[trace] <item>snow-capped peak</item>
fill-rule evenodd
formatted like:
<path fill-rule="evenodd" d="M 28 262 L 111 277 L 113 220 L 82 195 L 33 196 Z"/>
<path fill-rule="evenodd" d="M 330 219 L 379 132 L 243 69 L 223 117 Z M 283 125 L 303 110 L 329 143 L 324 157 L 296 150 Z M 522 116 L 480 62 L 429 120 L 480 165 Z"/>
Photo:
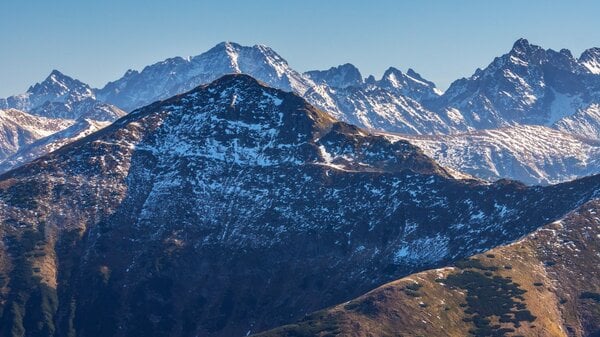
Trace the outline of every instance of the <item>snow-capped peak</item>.
<path fill-rule="evenodd" d="M 420 75 L 412 69 L 409 69 L 407 73 L 405 74 L 397 68 L 389 67 L 385 72 L 378 84 L 382 87 L 392 90 L 400 94 L 419 101 L 424 101 L 433 99 L 439 96 L 440 92 L 436 87 L 434 83 L 426 80 Z"/>
<path fill-rule="evenodd" d="M 384 73 L 382 77 L 381 81 L 390 84 L 392 87 L 397 88 L 402 88 L 404 83 L 404 74 L 398 69 L 393 67 L 389 67 Z"/>
<path fill-rule="evenodd" d="M 111 103 L 130 111 L 137 108 L 191 89 L 199 85 L 208 83 L 224 75 L 234 73 L 244 73 L 268 84 L 273 87 L 302 94 L 315 84 L 294 70 L 288 65 L 287 61 L 270 48 L 263 45 L 245 46 L 232 42 L 221 42 L 209 50 L 199 55 L 188 58 L 172 58 L 146 67 L 139 73 L 131 71 L 119 80 L 109 83 L 98 92 L 98 96 L 103 100 Z"/>
<path fill-rule="evenodd" d="M 58 99 L 65 95 L 72 93 L 76 94 L 80 98 L 91 97 L 95 96 L 92 90 L 87 84 L 66 75 L 57 70 L 53 70 L 45 80 L 30 87 L 27 92 L 31 96 L 40 96 L 33 99 L 36 101 L 41 101 L 51 99 L 51 98 Z"/>
<path fill-rule="evenodd" d="M 585 67 L 589 72 L 593 74 L 600 75 L 600 48 L 592 48 L 585 50 L 582 54 L 579 59 L 579 63 Z"/>

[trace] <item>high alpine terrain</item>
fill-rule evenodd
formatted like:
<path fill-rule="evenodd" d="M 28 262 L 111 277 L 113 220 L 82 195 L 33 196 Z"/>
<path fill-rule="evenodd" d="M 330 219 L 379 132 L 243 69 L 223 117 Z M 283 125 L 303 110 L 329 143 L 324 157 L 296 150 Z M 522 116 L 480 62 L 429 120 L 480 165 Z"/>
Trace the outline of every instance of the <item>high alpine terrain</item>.
<path fill-rule="evenodd" d="M 33 115 L 14 109 L 7 109 L 5 110 L 0 110 L 0 161 L 17 152 L 20 148 L 68 127 L 74 122 L 68 120 L 47 118 Z"/>
<path fill-rule="evenodd" d="M 599 172 L 595 160 L 587 160 L 600 137 L 600 54 L 597 48 L 587 49 L 577 59 L 566 49 L 556 51 L 531 44 L 526 39 L 518 39 L 508 53 L 494 59 L 486 68 L 476 70 L 472 76 L 456 80 L 444 94 L 434 84 L 411 69 L 405 72 L 390 66 L 379 80 L 371 76 L 364 78 L 356 67 L 348 63 L 322 71 L 297 72 L 273 49 L 263 45 L 244 46 L 231 42 L 224 42 L 199 55 L 187 58 L 175 57 L 148 66 L 139 71 L 130 69 L 121 77 L 96 90 L 55 70 L 44 82 L 32 86 L 26 93 L 0 100 L 0 109 L 15 108 L 34 115 L 72 120 L 87 116 L 88 123 L 78 123 L 82 128 L 78 132 L 69 131 L 62 134 L 86 134 L 93 126 L 100 127 L 124 114 L 118 108 L 129 111 L 172 96 L 231 73 L 247 74 L 273 87 L 298 94 L 316 107 L 326 111 L 336 119 L 368 129 L 426 138 L 426 142 L 416 142 L 430 155 L 453 170 L 466 171 L 480 178 L 493 180 L 504 178 L 516 179 L 529 184 L 545 184 L 561 182 Z M 56 146 L 25 147 L 8 162 L 0 163 L 0 169 L 5 170 L 18 166 L 73 140 L 57 134 L 52 138 Z M 583 144 L 580 150 L 577 146 L 560 146 L 550 150 L 545 144 L 552 137 Z M 11 154 L 21 148 L 2 142 L 1 147 L 12 147 Z M 523 142 L 528 144 L 526 155 L 521 152 Z M 466 158 L 457 158 L 453 155 L 465 152 Z"/>
<path fill-rule="evenodd" d="M 544 126 L 532 125 L 519 125 L 495 129 L 481 130 L 440 136 L 388 135 L 390 139 L 404 139 L 419 147 L 428 155 L 442 165 L 474 176 L 493 181 L 507 176 L 528 184 L 550 184 L 594 174 L 600 171 L 600 141 L 579 136 Z"/>
<path fill-rule="evenodd" d="M 242 336 L 293 322 L 310 312 L 349 300 L 375 287 L 411 273 L 450 264 L 474 254 L 520 238 L 544 224 L 560 219 L 572 210 L 599 195 L 600 175 L 549 187 L 531 187 L 505 180 L 489 183 L 478 180 L 458 180 L 408 141 L 387 138 L 339 121 L 311 105 L 296 94 L 271 88 L 246 75 L 226 75 L 207 85 L 133 111 L 111 125 L 0 176 L 0 336 Z"/>
<path fill-rule="evenodd" d="M 54 70 L 45 80 L 30 87 L 26 93 L 0 100 L 0 173 L 28 162 L 38 157 L 106 126 L 126 113 L 117 107 L 97 101 L 93 88 L 81 82 Z"/>

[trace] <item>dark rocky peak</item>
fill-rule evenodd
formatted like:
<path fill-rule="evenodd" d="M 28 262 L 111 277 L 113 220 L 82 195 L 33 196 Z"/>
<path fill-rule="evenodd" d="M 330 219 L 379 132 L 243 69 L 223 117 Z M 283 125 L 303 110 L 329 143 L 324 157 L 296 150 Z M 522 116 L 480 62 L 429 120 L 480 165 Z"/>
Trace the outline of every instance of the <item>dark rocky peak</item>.
<path fill-rule="evenodd" d="M 542 47 L 532 44 L 530 44 L 528 40 L 523 38 L 520 38 L 514 43 L 512 48 L 509 53 L 510 55 L 523 57 L 528 60 L 531 60 L 537 58 L 542 58 L 546 51 Z"/>
<path fill-rule="evenodd" d="M 519 38 L 519 39 L 515 41 L 511 50 L 512 52 L 517 53 L 528 53 L 534 46 L 531 45 L 527 39 L 523 38 Z"/>
<path fill-rule="evenodd" d="M 519 67 L 524 68 L 538 66 L 542 66 L 549 69 L 560 69 L 575 73 L 580 72 L 581 68 L 577 61 L 573 56 L 570 50 L 564 48 L 559 51 L 556 51 L 552 49 L 544 49 L 539 46 L 531 44 L 524 39 L 517 40 L 508 54 L 499 58 L 506 67 Z"/>
<path fill-rule="evenodd" d="M 202 85 L 188 92 L 134 111 L 122 123 L 139 122 L 143 123 L 154 118 L 161 118 L 160 126 L 151 134 L 152 146 L 157 156 L 200 157 L 244 165 L 259 166 L 312 162 L 318 160 L 318 155 L 314 140 L 329 129 L 335 120 L 327 114 L 314 108 L 297 95 L 269 87 L 248 75 L 242 74 L 230 74 L 222 77 L 206 85 Z"/>
<path fill-rule="evenodd" d="M 405 77 L 401 70 L 398 69 L 394 67 L 389 67 L 384 73 L 380 81 L 388 83 L 396 87 L 400 86 L 402 83 Z"/>
<path fill-rule="evenodd" d="M 227 111 L 215 110 L 216 113 L 221 113 L 227 117 L 244 120 L 248 122 L 254 121 L 259 122 L 268 119 L 282 123 L 288 122 L 288 118 L 295 118 L 292 124 L 299 122 L 298 118 L 304 119 L 312 124 L 323 126 L 334 121 L 329 115 L 312 107 L 298 95 L 270 87 L 265 83 L 245 74 L 230 74 L 223 76 L 207 85 L 201 86 L 184 96 L 191 95 L 196 103 L 204 105 L 215 105 L 221 107 L 227 107 Z"/>
<path fill-rule="evenodd" d="M 435 83 L 432 82 L 423 78 L 422 76 L 411 68 L 409 68 L 406 75 L 418 81 L 425 83 L 431 87 L 435 87 Z"/>
<path fill-rule="evenodd" d="M 364 83 L 360 70 L 350 63 L 345 64 L 335 67 L 331 67 L 330 69 L 321 71 L 319 70 L 310 71 L 303 73 L 316 83 L 323 84 L 336 88 L 345 88 L 351 86 L 359 86 Z"/>
<path fill-rule="evenodd" d="M 124 77 L 129 77 L 139 74 L 139 72 L 137 70 L 129 69 L 125 72 Z"/>
<path fill-rule="evenodd" d="M 299 96 L 268 87 L 248 75 L 226 75 L 199 91 L 209 93 L 209 98 L 200 94 L 194 99 L 201 99 L 195 103 L 206 107 L 206 100 L 220 105 L 212 108 L 216 115 L 211 118 L 212 124 L 207 127 L 218 130 L 209 132 L 228 142 L 226 135 L 232 135 L 241 141 L 251 144 L 263 144 L 274 143 L 271 150 L 261 149 L 265 163 L 277 163 L 279 158 L 294 158 L 296 163 L 313 163 L 329 166 L 339 170 L 387 172 L 397 172 L 409 170 L 423 174 L 431 174 L 449 177 L 447 172 L 415 146 L 405 141 L 393 142 L 381 136 L 376 136 L 356 126 L 336 121 L 327 114 L 316 109 Z M 319 158 L 314 158 L 316 149 Z M 296 149 L 288 149 L 288 144 Z"/>
<path fill-rule="evenodd" d="M 545 62 L 547 58 L 546 50 L 534 44 L 530 44 L 528 40 L 521 38 L 516 41 L 511 49 L 508 53 L 494 59 L 494 61 L 484 70 L 487 74 L 491 70 L 496 71 L 494 70 L 504 69 L 508 67 L 515 68 L 519 67 L 524 68 L 534 65 L 539 65 Z"/>
<path fill-rule="evenodd" d="M 573 59 L 574 58 L 570 50 L 565 48 L 564 48 L 560 50 L 559 53 L 565 56 L 565 57 Z"/>
<path fill-rule="evenodd" d="M 583 68 L 568 50 L 564 49 L 558 52 L 551 49 L 546 50 L 523 39 L 518 39 L 508 53 L 496 58 L 484 69 L 479 69 L 469 78 L 453 82 L 443 96 L 441 105 L 461 106 L 470 110 L 467 114 L 473 115 L 476 124 L 486 120 L 486 124 L 476 126 L 487 128 L 514 122 L 540 124 L 550 124 L 556 116 L 552 117 L 549 113 L 551 102 L 555 96 L 554 91 L 567 95 L 572 95 L 585 90 L 585 80 L 579 76 L 584 72 Z"/>

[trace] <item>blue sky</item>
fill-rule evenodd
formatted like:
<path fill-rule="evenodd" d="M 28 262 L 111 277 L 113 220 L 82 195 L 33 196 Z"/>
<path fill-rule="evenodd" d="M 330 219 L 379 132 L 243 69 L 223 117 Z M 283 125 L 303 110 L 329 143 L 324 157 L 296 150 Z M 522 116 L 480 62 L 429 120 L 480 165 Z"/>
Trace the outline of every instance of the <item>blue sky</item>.
<path fill-rule="evenodd" d="M 0 54 L 0 97 L 25 91 L 29 85 L 42 80 L 55 68 L 94 86 L 103 86 L 107 81 L 118 78 L 129 68 L 137 69 L 168 57 L 196 55 L 225 40 L 250 45 L 261 43 L 270 46 L 288 60 L 291 66 L 300 71 L 325 68 L 347 62 L 355 64 L 365 76 L 372 74 L 379 76 L 391 65 L 406 71 L 410 66 L 445 89 L 453 79 L 470 75 L 478 67 L 485 67 L 494 57 L 507 52 L 517 38 L 524 37 L 533 43 L 552 49 L 569 48 L 577 56 L 586 48 L 600 46 L 600 1 L 507 0 L 499 1 L 466 0 L 376 1 L 278 0 L 178 1 L 156 0 L 134 1 L 28 0 L 1 0 L 0 5 L 0 36 L 2 43 Z"/>

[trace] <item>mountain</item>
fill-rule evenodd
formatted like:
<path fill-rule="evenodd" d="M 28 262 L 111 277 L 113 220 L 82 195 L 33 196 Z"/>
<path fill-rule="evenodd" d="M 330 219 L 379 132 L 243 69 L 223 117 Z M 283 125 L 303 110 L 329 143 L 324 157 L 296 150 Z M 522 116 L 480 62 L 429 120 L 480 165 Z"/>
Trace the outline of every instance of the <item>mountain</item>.
<path fill-rule="evenodd" d="M 600 139 L 600 75 L 595 72 L 598 56 L 598 48 L 588 49 L 576 60 L 567 49 L 555 51 L 530 44 L 526 39 L 519 39 L 508 53 L 497 58 L 486 68 L 477 70 L 471 77 L 458 80 L 443 94 L 433 84 L 411 69 L 405 73 L 393 67 L 388 68 L 379 81 L 372 76 L 364 80 L 355 65 L 347 64 L 321 71 L 297 72 L 276 52 L 262 44 L 249 47 L 229 42 L 221 43 L 201 55 L 187 58 L 176 57 L 145 67 L 141 72 L 130 70 L 121 78 L 108 84 L 103 89 L 92 89 L 87 85 L 55 71 L 42 83 L 32 86 L 27 93 L 0 101 L 0 106 L 25 109 L 31 114 L 103 121 L 113 121 L 124 114 L 117 106 L 127 111 L 172 96 L 231 73 L 248 74 L 276 88 L 294 92 L 335 118 L 367 129 L 404 134 L 418 142 L 422 135 L 430 141 L 419 143 L 428 147 L 428 153 L 450 168 L 462 170 L 484 179 L 511 178 L 531 184 L 560 182 L 598 172 L 592 158 L 595 141 Z M 551 150 L 544 145 L 553 135 L 580 144 L 592 144 L 579 151 L 570 145 Z M 515 139 L 528 139 L 527 156 L 519 155 L 520 148 L 517 142 L 497 139 L 493 136 L 506 135 L 505 131 L 484 131 L 498 128 L 510 129 L 510 135 Z M 452 150 L 452 144 L 461 144 L 469 158 L 460 158 L 448 153 L 440 142 L 452 139 L 447 148 Z M 481 149 L 493 152 L 499 149 L 507 155 L 484 158 Z M 539 126 L 540 134 L 532 133 L 528 126 Z M 37 155 L 23 155 L 18 158 L 31 158 Z M 458 149 L 449 151 L 455 154 L 462 152 Z M 466 139 L 479 141 L 471 144 Z"/>
<path fill-rule="evenodd" d="M 46 133 L 44 137 L 40 137 L 33 139 L 29 142 L 13 148 L 10 155 L 6 156 L 0 160 L 0 173 L 2 173 L 27 163 L 46 154 L 56 150 L 63 146 L 99 130 L 111 124 L 110 122 L 82 118 L 75 121 L 70 126 L 65 127 Z M 65 123 L 65 121 L 59 119 L 58 122 Z"/>
<path fill-rule="evenodd" d="M 307 336 L 546 336 L 597 336 L 600 332 L 598 316 L 600 309 L 600 222 L 597 215 L 600 211 L 600 202 L 594 199 L 558 221 L 552 222 L 515 242 L 459 262 L 453 266 L 414 274 L 387 284 L 353 300 L 307 316 L 300 322 L 257 335 L 262 337 Z"/>
<path fill-rule="evenodd" d="M 544 184 L 560 182 L 600 172 L 597 162 L 597 143 L 600 138 L 600 76 L 593 71 L 598 49 L 593 48 L 584 52 L 579 59 L 575 59 L 568 50 L 546 50 L 521 39 L 516 41 L 510 52 L 497 58 L 486 69 L 478 69 L 473 76 L 454 82 L 439 99 L 422 100 L 423 107 L 438 113 L 453 113 L 462 125 L 440 135 L 412 137 L 408 135 L 403 139 L 409 139 L 442 164 L 484 179 L 516 179 L 529 184 Z"/>
<path fill-rule="evenodd" d="M 54 69 L 45 80 L 30 87 L 26 93 L 0 100 L 0 106 L 6 110 L 0 110 L 0 173 L 32 160 L 96 130 L 125 115 L 124 111 L 112 105 L 103 103 L 97 100 L 93 88 Z"/>
<path fill-rule="evenodd" d="M 600 131 L 589 114 L 600 100 L 600 77 L 592 71 L 598 54 L 595 48 L 587 50 L 576 60 L 566 48 L 560 51 L 546 50 L 520 38 L 509 52 L 497 58 L 485 69 L 478 69 L 473 76 L 458 80 L 442 95 L 435 85 L 411 69 L 405 73 L 393 67 L 388 68 L 380 80 L 371 79 L 363 80 L 359 70 L 349 63 L 321 71 L 309 71 L 302 74 L 292 69 L 284 59 L 270 48 L 260 45 L 249 47 L 229 42 L 221 43 L 201 55 L 188 58 L 175 57 L 149 66 L 139 72 L 130 70 L 122 78 L 108 84 L 97 92 L 100 99 L 129 111 L 209 82 L 223 75 L 231 73 L 246 73 L 276 88 L 297 93 L 314 105 L 329 112 L 338 119 L 368 128 L 411 134 L 446 134 L 510 126 L 515 124 L 550 126 L 564 131 L 585 128 L 587 134 L 599 135 Z"/>
<path fill-rule="evenodd" d="M 307 77 L 317 84 L 324 84 L 330 87 L 339 88 L 345 88 L 351 86 L 359 86 L 363 84 L 363 79 L 359 70 L 352 64 L 347 63 L 336 67 L 331 67 L 330 69 L 321 71 L 320 70 L 316 70 L 305 72 L 303 75 Z"/>
<path fill-rule="evenodd" d="M 359 87 L 352 86 L 339 89 L 321 85 L 311 89 L 304 94 L 304 98 L 320 109 L 324 110 L 341 120 L 369 129 L 410 134 L 444 134 L 466 129 L 463 121 L 450 113 L 439 114 L 429 110 L 416 100 L 385 88 L 375 83 L 368 83 Z"/>
<path fill-rule="evenodd" d="M 92 89 L 87 85 L 81 82 L 63 74 L 57 70 L 53 70 L 49 76 L 42 82 L 34 85 L 29 88 L 26 93 L 0 100 L 0 103 L 6 108 L 14 108 L 26 111 L 32 111 L 50 103 L 61 103 L 70 104 L 86 100 L 94 97 Z M 54 116 L 45 116 L 48 117 L 56 117 Z"/>
<path fill-rule="evenodd" d="M 563 118 L 554 124 L 553 127 L 559 130 L 586 138 L 598 140 L 600 137 L 600 103 L 592 103 L 586 108 L 580 110 L 574 114 Z"/>
<path fill-rule="evenodd" d="M 410 134 L 443 134 L 466 130 L 467 126 L 460 115 L 456 115 L 451 111 L 439 113 L 433 111 L 424 106 L 423 102 L 439 98 L 439 92 L 433 83 L 424 79 L 411 68 L 406 74 L 393 67 L 389 68 L 380 80 L 371 79 L 358 84 L 338 87 L 330 85 L 336 81 L 322 79 L 313 75 L 325 73 L 331 76 L 349 66 L 341 66 L 324 72 L 307 72 L 312 78 L 316 78 L 315 82 L 320 84 L 309 89 L 303 95 L 310 103 L 328 112 L 339 119 L 356 125 L 370 129 Z"/>
<path fill-rule="evenodd" d="M 600 75 L 600 48 L 592 48 L 585 50 L 582 54 L 579 59 L 579 63 L 583 65 L 589 72 L 593 74 Z"/>
<path fill-rule="evenodd" d="M 72 123 L 72 121 L 57 119 L 46 118 L 33 115 L 14 109 L 8 109 L 6 110 L 0 110 L 0 162 L 17 151 L 22 147 L 32 143 L 37 140 L 65 128 L 69 127 Z"/>
<path fill-rule="evenodd" d="M 0 334 L 48 336 L 240 336 L 292 322 L 309 312 L 351 299 L 381 284 L 424 269 L 441 266 L 520 237 L 566 213 L 598 195 L 600 180 L 598 176 L 550 187 L 530 187 L 506 180 L 491 184 L 476 180 L 458 180 L 407 141 L 393 141 L 334 119 L 294 94 L 268 87 L 245 75 L 227 75 L 209 84 L 134 111 L 113 124 L 20 167 L 0 175 Z"/>
<path fill-rule="evenodd" d="M 206 84 L 225 74 L 240 73 L 249 75 L 273 87 L 287 91 L 292 91 L 308 100 L 312 104 L 327 111 L 337 118 L 363 127 L 383 129 L 394 132 L 404 132 L 421 134 L 432 132 L 451 132 L 455 127 L 452 122 L 446 122 L 436 114 L 422 107 L 418 100 L 423 99 L 432 99 L 440 95 L 433 83 L 425 80 L 411 69 L 406 75 L 394 68 L 390 68 L 381 80 L 374 83 L 364 83 L 359 70 L 351 64 L 346 64 L 323 71 L 310 71 L 302 74 L 292 69 L 282 57 L 270 48 L 260 45 L 249 47 L 230 42 L 223 42 L 204 53 L 194 57 L 187 58 L 175 57 L 146 67 L 140 72 L 130 70 L 121 78 L 108 84 L 97 92 L 101 100 L 115 105 L 129 111 L 152 102 L 172 96 L 202 84 Z"/>
<path fill-rule="evenodd" d="M 49 76 L 42 82 L 34 85 L 29 88 L 26 93 L 9 97 L 5 99 L 0 99 L 0 109 L 7 109 L 11 108 L 21 110 L 31 114 L 43 117 L 69 119 L 73 120 L 85 115 L 93 115 L 95 120 L 106 121 L 111 121 L 123 113 L 118 108 L 99 102 L 96 98 L 94 91 L 91 87 L 54 69 Z"/>
<path fill-rule="evenodd" d="M 439 111 L 455 109 L 461 113 L 470 126 L 476 129 L 487 129 L 519 124 L 545 125 L 550 126 L 600 100 L 600 77 L 590 72 L 589 67 L 594 63 L 593 51 L 586 51 L 579 60 L 574 58 L 569 50 L 563 49 L 557 52 L 551 49 L 546 50 L 523 39 L 518 39 L 509 53 L 497 58 L 484 70 L 478 69 L 472 77 L 456 80 L 433 106 Z"/>
<path fill-rule="evenodd" d="M 230 42 L 223 42 L 204 53 L 197 56 L 184 59 L 180 57 L 172 58 L 146 67 L 140 72 L 130 70 L 121 78 L 108 84 L 98 91 L 98 96 L 104 101 L 120 107 L 128 112 L 158 100 L 167 98 L 177 94 L 191 89 L 199 85 L 208 83 L 226 74 L 239 73 L 247 74 L 272 86 L 283 90 L 296 92 L 302 94 L 314 84 L 308 79 L 288 66 L 288 62 L 270 48 L 263 45 L 257 45 L 249 47 Z"/>
<path fill-rule="evenodd" d="M 551 184 L 568 181 L 600 172 L 600 141 L 576 136 L 571 133 L 563 132 L 545 126 L 525 125 L 476 131 L 447 135 L 404 136 L 390 135 L 390 139 L 404 139 L 417 146 L 443 166 L 491 181 L 509 177 L 531 185 L 540 184 Z"/>
<path fill-rule="evenodd" d="M 393 67 L 389 67 L 385 72 L 381 80 L 377 83 L 380 87 L 385 88 L 399 95 L 406 96 L 421 102 L 425 102 L 437 99 L 441 93 L 436 87 L 434 83 L 423 78 L 417 73 L 413 69 L 409 69 L 406 74 Z"/>

